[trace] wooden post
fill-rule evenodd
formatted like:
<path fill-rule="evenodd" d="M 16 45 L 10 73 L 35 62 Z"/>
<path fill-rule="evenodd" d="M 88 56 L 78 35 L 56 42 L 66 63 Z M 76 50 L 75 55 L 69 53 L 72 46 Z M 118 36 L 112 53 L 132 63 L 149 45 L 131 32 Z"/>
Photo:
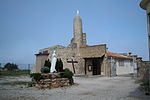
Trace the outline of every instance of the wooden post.
<path fill-rule="evenodd" d="M 72 63 L 73 70 L 74 74 L 76 73 L 75 70 L 74 63 L 79 63 L 77 61 L 73 61 L 73 59 L 70 60 L 72 61 L 67 61 L 68 63 Z"/>
<path fill-rule="evenodd" d="M 73 59 L 72 60 L 72 65 L 74 73 L 75 75 L 75 71 Z"/>

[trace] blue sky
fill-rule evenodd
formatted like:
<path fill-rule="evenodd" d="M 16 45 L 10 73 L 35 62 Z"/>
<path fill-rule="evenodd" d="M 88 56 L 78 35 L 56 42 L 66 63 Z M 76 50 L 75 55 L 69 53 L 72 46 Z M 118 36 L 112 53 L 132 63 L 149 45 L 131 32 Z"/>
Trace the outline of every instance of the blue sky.
<path fill-rule="evenodd" d="M 76 10 L 79 10 L 83 23 L 83 32 L 86 32 L 87 36 L 87 41 L 88 45 L 103 44 L 107 44 L 108 50 L 112 52 L 122 53 L 127 52 L 131 52 L 140 56 L 145 60 L 148 60 L 147 33 L 146 12 L 138 6 L 141 0 L 0 0 L 0 62 L 4 63 L 8 62 L 23 63 L 35 63 L 35 56 L 34 54 L 38 53 L 38 49 L 46 48 L 55 45 L 62 45 L 67 46 L 70 42 L 70 41 L 73 36 L 73 19 L 76 14 Z"/>

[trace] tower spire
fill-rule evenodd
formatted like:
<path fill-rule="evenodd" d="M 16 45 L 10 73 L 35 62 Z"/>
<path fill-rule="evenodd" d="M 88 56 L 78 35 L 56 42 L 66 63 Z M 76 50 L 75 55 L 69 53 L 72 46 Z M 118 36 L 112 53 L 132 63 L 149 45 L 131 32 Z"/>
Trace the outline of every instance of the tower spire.
<path fill-rule="evenodd" d="M 79 10 L 77 10 L 77 16 L 81 15 L 79 14 Z"/>

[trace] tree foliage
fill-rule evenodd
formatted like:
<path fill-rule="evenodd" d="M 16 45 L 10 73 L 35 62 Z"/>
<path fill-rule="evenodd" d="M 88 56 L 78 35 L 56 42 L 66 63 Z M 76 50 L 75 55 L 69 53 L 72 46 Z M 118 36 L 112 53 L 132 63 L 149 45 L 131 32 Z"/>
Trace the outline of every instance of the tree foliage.
<path fill-rule="evenodd" d="M 41 73 L 50 73 L 50 69 L 47 67 L 45 66 L 41 68 Z"/>
<path fill-rule="evenodd" d="M 69 79 L 69 83 L 70 85 L 74 84 L 73 75 L 75 75 L 71 72 L 73 71 L 71 71 L 67 68 L 66 67 L 63 71 L 63 73 L 61 73 L 61 77 L 64 78 L 68 78 Z"/>
<path fill-rule="evenodd" d="M 13 63 L 8 63 L 4 65 L 4 69 L 5 68 L 9 70 L 13 70 L 20 69 L 17 67 L 19 66 Z"/>
<path fill-rule="evenodd" d="M 45 61 L 44 65 L 41 69 L 41 72 L 44 73 L 49 73 L 50 71 L 51 66 L 51 62 L 48 60 L 50 59 L 46 60 Z"/>
<path fill-rule="evenodd" d="M 71 71 L 67 68 L 66 68 L 62 71 L 65 72 L 61 75 L 63 78 L 67 78 L 71 79 L 74 74 L 71 72 L 73 71 Z"/>
<path fill-rule="evenodd" d="M 62 72 L 63 70 L 63 63 L 61 59 L 57 59 L 56 66 L 57 67 L 55 67 L 57 72 Z"/>
<path fill-rule="evenodd" d="M 48 60 L 50 59 L 46 60 L 45 61 L 44 66 L 50 68 L 51 66 L 51 62 Z"/>
<path fill-rule="evenodd" d="M 41 80 L 41 79 L 45 79 L 43 77 L 40 73 L 34 73 L 30 74 L 31 79 L 32 78 L 37 82 Z"/>

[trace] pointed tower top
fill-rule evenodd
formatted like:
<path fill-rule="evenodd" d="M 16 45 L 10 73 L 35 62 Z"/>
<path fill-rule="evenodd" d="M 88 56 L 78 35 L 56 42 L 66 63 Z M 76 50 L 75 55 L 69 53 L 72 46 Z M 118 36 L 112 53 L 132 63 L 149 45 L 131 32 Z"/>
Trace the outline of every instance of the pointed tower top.
<path fill-rule="evenodd" d="M 77 10 L 77 16 L 81 15 L 79 14 L 79 10 Z"/>

